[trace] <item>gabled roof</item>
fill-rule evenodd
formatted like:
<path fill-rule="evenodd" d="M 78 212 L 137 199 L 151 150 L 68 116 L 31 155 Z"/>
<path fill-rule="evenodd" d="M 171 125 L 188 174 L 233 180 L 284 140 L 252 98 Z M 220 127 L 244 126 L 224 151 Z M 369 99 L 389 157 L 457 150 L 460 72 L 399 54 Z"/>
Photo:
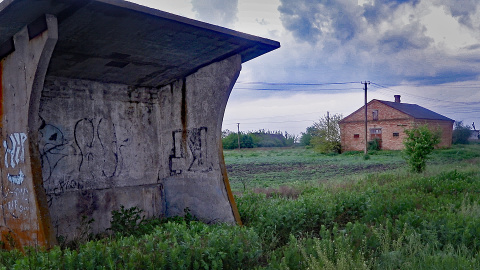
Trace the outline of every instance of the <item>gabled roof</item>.
<path fill-rule="evenodd" d="M 455 121 L 451 119 L 442 115 L 420 106 L 415 104 L 402 103 L 378 100 L 376 100 L 388 106 L 400 111 L 417 119 L 438 120 L 448 121 L 452 121 L 454 122 Z"/>
<path fill-rule="evenodd" d="M 435 120 L 449 121 L 454 122 L 455 120 L 449 118 L 418 105 L 414 104 L 403 103 L 386 101 L 374 99 L 367 104 L 367 107 L 373 102 L 377 101 L 385 105 L 395 109 L 412 117 L 416 119 Z M 345 122 L 346 119 L 360 111 L 364 111 L 364 105 L 362 107 L 345 117 L 339 123 Z"/>

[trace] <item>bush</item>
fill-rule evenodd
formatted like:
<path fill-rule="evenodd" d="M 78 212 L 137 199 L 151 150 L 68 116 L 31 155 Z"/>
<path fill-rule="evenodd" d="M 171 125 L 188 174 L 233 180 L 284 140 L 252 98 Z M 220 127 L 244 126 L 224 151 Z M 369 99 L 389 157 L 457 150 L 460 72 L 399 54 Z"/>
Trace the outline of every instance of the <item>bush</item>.
<path fill-rule="evenodd" d="M 430 130 L 427 125 L 424 125 L 419 127 L 414 127 L 409 130 L 405 130 L 407 137 L 405 138 L 404 145 L 405 147 L 404 152 L 407 163 L 410 167 L 411 171 L 415 172 L 420 173 L 424 171 L 426 166 L 426 160 L 428 159 L 428 155 L 433 151 L 435 146 L 440 142 L 441 134 L 439 130 L 433 131 Z"/>
<path fill-rule="evenodd" d="M 381 150 L 380 147 L 380 140 L 377 138 L 373 139 L 375 140 L 369 141 L 368 142 L 368 150 L 371 151 L 377 151 Z"/>
<path fill-rule="evenodd" d="M 238 148 L 238 133 L 231 133 L 222 139 L 223 148 L 226 149 L 234 149 Z M 249 134 L 240 133 L 240 147 L 243 148 L 252 148 L 257 146 L 254 143 L 254 138 Z"/>
<path fill-rule="evenodd" d="M 455 125 L 454 130 L 452 136 L 452 140 L 453 144 L 468 144 L 469 142 L 469 138 L 471 134 L 471 130 L 469 125 L 465 125 L 464 126 L 462 121 L 457 121 L 459 122 L 455 122 Z"/>
<path fill-rule="evenodd" d="M 330 154 L 332 153 L 337 154 L 341 153 L 341 143 L 338 141 L 330 141 L 328 140 L 324 137 L 313 137 L 311 140 L 311 144 L 314 145 L 314 150 L 324 154 Z"/>

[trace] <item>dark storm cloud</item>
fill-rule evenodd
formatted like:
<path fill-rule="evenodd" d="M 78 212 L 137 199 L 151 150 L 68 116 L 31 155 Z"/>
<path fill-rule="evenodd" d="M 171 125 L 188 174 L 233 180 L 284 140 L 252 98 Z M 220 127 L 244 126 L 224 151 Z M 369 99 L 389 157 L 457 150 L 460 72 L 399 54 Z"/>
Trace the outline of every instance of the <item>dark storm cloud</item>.
<path fill-rule="evenodd" d="M 393 53 L 402 51 L 407 50 L 412 50 L 427 49 L 433 41 L 433 39 L 426 36 L 425 35 L 426 28 L 418 23 L 414 23 L 405 26 L 401 29 L 396 29 L 388 31 L 383 36 L 379 41 L 380 50 L 386 53 Z"/>
<path fill-rule="evenodd" d="M 203 21 L 223 26 L 230 26 L 237 21 L 238 5 L 238 0 L 191 0 L 193 11 L 197 13 L 197 18 Z"/>
<path fill-rule="evenodd" d="M 349 0 L 338 1 L 332 0 L 319 0 L 315 1 L 307 0 L 282 0 L 281 4 L 278 8 L 281 14 L 281 19 L 284 26 L 287 30 L 291 31 L 298 40 L 305 41 L 314 44 L 320 40 L 332 38 L 344 42 L 352 39 L 358 31 L 358 28 L 361 27 L 361 21 L 359 21 L 357 1 Z"/>
<path fill-rule="evenodd" d="M 329 75 L 339 78 L 356 76 L 360 75 L 374 79 L 387 80 L 392 83 L 407 80 L 413 80 L 417 81 L 424 76 L 435 83 L 455 80 L 455 77 L 462 80 L 474 78 L 479 72 L 470 63 L 465 68 L 458 64 L 461 60 L 459 56 L 452 56 L 439 58 L 444 52 L 435 45 L 435 40 L 427 35 L 427 27 L 421 22 L 422 14 L 428 14 L 429 5 L 421 4 L 419 0 L 378 0 L 359 6 L 357 0 L 282 0 L 279 9 L 284 27 L 291 32 L 296 39 L 311 44 L 312 51 L 315 55 L 315 59 L 309 60 L 310 65 L 318 69 L 323 66 L 332 71 Z M 434 64 L 439 60 L 443 64 Z"/>
<path fill-rule="evenodd" d="M 366 4 L 360 7 L 357 0 L 281 0 L 281 4 L 279 8 L 283 25 L 288 30 L 299 40 L 308 42 L 314 44 L 320 41 L 327 41 L 332 38 L 344 43 L 362 35 L 365 30 L 369 27 L 375 27 L 383 21 L 388 21 L 395 11 L 402 5 L 407 5 L 416 6 L 420 0 L 395 0 L 375 1 L 374 4 Z M 392 44 L 394 49 L 398 46 L 390 42 L 397 42 L 397 45 L 405 44 L 410 47 L 422 47 L 425 43 L 426 39 L 417 40 L 417 32 L 410 32 L 404 31 L 402 36 L 397 33 L 388 37 L 386 41 Z M 411 28 L 407 30 L 418 30 L 422 33 L 423 29 L 413 29 Z M 408 37 L 411 33 L 414 37 Z"/>
<path fill-rule="evenodd" d="M 391 17 L 396 9 L 403 4 L 407 4 L 415 6 L 419 3 L 419 0 L 386 0 L 384 1 L 377 1 L 373 4 L 366 4 L 363 6 L 364 10 L 363 15 L 367 22 L 371 24 L 376 24 Z"/>
<path fill-rule="evenodd" d="M 417 83 L 423 85 L 436 85 L 455 82 L 470 81 L 476 80 L 478 77 L 478 72 L 470 70 L 464 70 L 452 69 L 450 70 L 446 70 L 438 73 L 432 76 L 408 76 L 404 77 L 409 81 Z"/>

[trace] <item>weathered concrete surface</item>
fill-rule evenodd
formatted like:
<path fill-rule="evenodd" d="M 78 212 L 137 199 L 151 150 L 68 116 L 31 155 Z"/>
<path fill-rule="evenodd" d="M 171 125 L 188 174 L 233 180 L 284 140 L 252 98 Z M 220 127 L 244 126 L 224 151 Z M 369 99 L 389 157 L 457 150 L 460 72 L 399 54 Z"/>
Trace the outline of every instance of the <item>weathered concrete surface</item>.
<path fill-rule="evenodd" d="M 1 76 L 0 91 L 2 101 L 0 105 L 1 125 L 1 132 L 4 158 L 0 164 L 1 173 L 2 209 L 0 221 L 0 229 L 3 242 L 11 246 L 15 244 L 20 247 L 26 245 L 47 245 L 55 243 L 50 223 L 44 190 L 41 188 L 42 182 L 40 163 L 34 158 L 38 152 L 36 131 L 28 128 L 32 125 L 37 125 L 39 97 L 43 87 L 43 83 L 49 60 L 57 39 L 57 22 L 55 17 L 47 15 L 44 19 L 47 29 L 37 36 L 30 36 L 28 27 L 24 26 L 13 38 L 16 50 L 1 60 L 0 65 Z"/>
<path fill-rule="evenodd" d="M 148 217 L 182 215 L 186 209 L 205 222 L 241 223 L 228 182 L 221 145 L 221 124 L 227 100 L 240 71 L 242 63 L 279 47 L 279 43 L 117 0 L 8 0 L 0 3 L 1 104 L 3 153 L 1 166 L 2 211 L 0 221 L 1 241 L 20 247 L 27 245 L 53 246 L 56 235 L 72 239 L 79 235 L 83 219 L 92 220 L 93 233 L 101 232 L 110 227 L 111 211 L 121 207 L 140 207 Z"/>
<path fill-rule="evenodd" d="M 146 211 L 148 216 L 162 216 L 183 215 L 186 208 L 206 222 L 235 222 L 220 166 L 223 161 L 219 158 L 222 119 L 227 99 L 240 70 L 241 60 L 238 55 L 201 69 L 196 73 L 159 89 L 132 89 L 125 85 L 101 83 L 90 81 L 48 77 L 45 83 L 40 110 L 40 115 L 43 122 L 39 130 L 41 137 L 39 145 L 42 159 L 42 172 L 53 224 L 58 235 L 73 236 L 84 215 L 94 219 L 93 228 L 95 233 L 108 229 L 112 210 L 118 210 L 119 206 L 131 207 L 136 206 Z"/>
<path fill-rule="evenodd" d="M 221 127 L 225 108 L 228 98 L 241 69 L 241 59 L 238 55 L 203 68 L 182 81 L 178 81 L 170 86 L 173 94 L 163 92 L 161 105 L 163 118 L 160 127 L 164 127 L 161 133 L 163 149 L 171 149 L 168 159 L 169 171 L 164 170 L 162 179 L 165 188 L 166 214 L 168 216 L 183 214 L 184 209 L 188 207 L 194 215 L 201 216 L 205 222 L 235 222 L 227 194 L 221 167 L 223 162 L 221 145 Z"/>

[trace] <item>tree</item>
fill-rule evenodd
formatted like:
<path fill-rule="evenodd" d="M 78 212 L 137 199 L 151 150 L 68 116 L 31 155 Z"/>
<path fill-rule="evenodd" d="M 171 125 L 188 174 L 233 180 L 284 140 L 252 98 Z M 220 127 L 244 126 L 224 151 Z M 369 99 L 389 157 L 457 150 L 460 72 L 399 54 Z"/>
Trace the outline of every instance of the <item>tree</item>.
<path fill-rule="evenodd" d="M 434 131 L 430 130 L 427 125 L 422 125 L 424 126 L 414 127 L 408 130 L 404 130 L 407 136 L 404 141 L 405 151 L 404 149 L 405 158 L 412 171 L 415 172 L 420 173 L 424 171 L 426 167 L 426 162 L 430 153 L 434 150 L 435 145 L 441 142 L 441 132 L 439 128 Z"/>
<path fill-rule="evenodd" d="M 344 117 L 340 114 L 336 114 L 329 116 L 328 114 L 320 118 L 318 122 L 315 122 L 311 128 L 312 136 L 310 140 L 310 145 L 312 145 L 316 151 L 323 153 L 341 153 L 341 143 L 339 121 Z M 307 133 L 309 130 L 307 127 Z"/>
<path fill-rule="evenodd" d="M 234 149 L 238 148 L 238 133 L 231 132 L 226 135 L 226 136 L 222 138 L 222 144 L 224 149 Z M 253 140 L 253 139 L 250 134 L 245 134 L 241 132 L 240 133 L 240 144 L 241 148 L 251 148 L 255 147 Z"/>
<path fill-rule="evenodd" d="M 305 133 L 303 132 L 301 133 L 300 144 L 303 146 L 310 146 L 311 144 L 311 140 L 312 138 L 318 130 L 314 127 L 316 126 L 311 126 L 306 128 L 306 132 Z"/>
<path fill-rule="evenodd" d="M 281 131 L 270 131 L 261 130 L 257 131 L 246 133 L 240 132 L 240 144 L 241 148 L 269 147 L 278 147 L 293 146 L 296 140 L 295 135 L 292 135 L 285 132 L 285 136 Z M 235 133 L 228 130 L 222 131 L 222 143 L 224 149 L 233 149 L 238 148 L 238 133 Z"/>
<path fill-rule="evenodd" d="M 455 124 L 454 130 L 452 136 L 452 140 L 453 144 L 468 144 L 469 142 L 468 140 L 471 134 L 471 130 L 470 126 L 466 125 L 465 124 L 464 126 L 462 121 L 456 121 Z"/>

